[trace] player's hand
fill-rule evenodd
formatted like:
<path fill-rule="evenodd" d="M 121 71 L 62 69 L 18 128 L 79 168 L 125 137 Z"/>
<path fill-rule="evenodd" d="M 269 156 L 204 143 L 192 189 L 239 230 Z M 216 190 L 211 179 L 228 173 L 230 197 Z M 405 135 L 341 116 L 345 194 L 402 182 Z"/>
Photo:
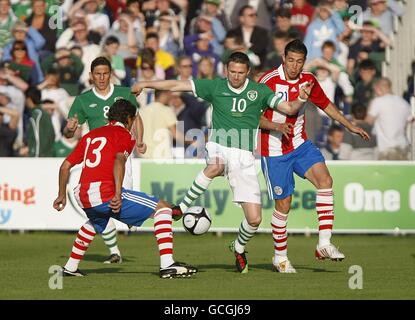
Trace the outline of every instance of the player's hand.
<path fill-rule="evenodd" d="M 348 130 L 353 133 L 358 134 L 363 139 L 366 141 L 370 140 L 370 136 L 366 131 L 359 127 L 354 126 Z"/>
<path fill-rule="evenodd" d="M 143 87 L 138 83 L 137 83 L 133 85 L 131 89 L 131 92 L 135 95 L 137 96 L 140 95 L 143 89 Z"/>
<path fill-rule="evenodd" d="M 72 132 L 76 131 L 76 130 L 78 126 L 79 122 L 77 114 L 75 114 L 74 117 L 68 119 L 67 125 L 66 126 L 68 130 Z"/>
<path fill-rule="evenodd" d="M 138 153 L 143 154 L 146 152 L 147 148 L 146 144 L 144 142 L 140 142 L 138 143 L 137 144 L 137 149 Z"/>
<path fill-rule="evenodd" d="M 289 123 L 275 123 L 275 131 L 281 132 L 287 139 L 289 138 L 289 134 L 293 133 L 292 132 L 293 124 Z"/>
<path fill-rule="evenodd" d="M 113 213 L 119 213 L 121 208 L 122 200 L 121 196 L 120 194 L 116 194 L 112 199 L 110 202 L 109 206 L 112 210 Z"/>
<path fill-rule="evenodd" d="M 66 204 L 66 196 L 58 196 L 54 202 L 53 201 L 53 206 L 57 211 L 61 211 L 65 208 Z"/>
<path fill-rule="evenodd" d="M 301 99 L 306 100 L 307 100 L 311 93 L 312 87 L 313 89 L 314 83 L 312 82 L 306 82 L 300 85 L 300 93 L 299 95 Z"/>

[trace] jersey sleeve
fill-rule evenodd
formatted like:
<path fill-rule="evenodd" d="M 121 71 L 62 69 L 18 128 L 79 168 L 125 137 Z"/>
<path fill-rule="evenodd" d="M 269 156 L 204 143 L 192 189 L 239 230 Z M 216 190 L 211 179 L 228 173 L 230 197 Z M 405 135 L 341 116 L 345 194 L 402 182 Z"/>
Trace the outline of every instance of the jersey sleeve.
<path fill-rule="evenodd" d="M 273 109 L 277 109 L 277 108 L 281 101 L 282 103 L 282 96 L 277 93 L 274 93 L 268 86 L 264 85 L 261 86 L 262 88 L 263 104 L 261 104 L 265 107 L 268 107 Z"/>
<path fill-rule="evenodd" d="M 71 154 L 65 159 L 73 165 L 75 165 L 80 163 L 83 161 L 85 150 L 85 135 L 79 142 L 75 148 L 71 153 Z"/>
<path fill-rule="evenodd" d="M 81 124 L 85 123 L 86 119 L 86 117 L 82 107 L 82 101 L 80 97 L 78 96 L 77 96 L 74 101 L 70 109 L 68 114 L 68 118 L 71 118 L 75 116 L 75 114 L 78 118 L 78 123 Z"/>
<path fill-rule="evenodd" d="M 127 99 L 138 109 L 139 107 L 139 105 L 137 101 L 136 96 L 130 93 Z"/>
<path fill-rule="evenodd" d="M 136 141 L 130 133 L 124 130 L 117 135 L 117 142 L 115 150 L 116 153 L 123 153 L 127 159 L 130 154 L 131 154 L 136 143 Z"/>
<path fill-rule="evenodd" d="M 212 103 L 213 101 L 213 95 L 217 84 L 217 80 L 216 79 L 212 80 L 208 79 L 193 79 L 195 80 L 191 80 L 192 84 L 193 94 L 197 97 L 199 97 L 204 100 Z"/>
<path fill-rule="evenodd" d="M 314 104 L 319 108 L 323 110 L 329 106 L 330 102 L 330 101 L 322 89 L 316 78 L 313 78 L 314 85 L 311 91 L 311 92 L 310 96 L 308 100 L 312 102 Z"/>

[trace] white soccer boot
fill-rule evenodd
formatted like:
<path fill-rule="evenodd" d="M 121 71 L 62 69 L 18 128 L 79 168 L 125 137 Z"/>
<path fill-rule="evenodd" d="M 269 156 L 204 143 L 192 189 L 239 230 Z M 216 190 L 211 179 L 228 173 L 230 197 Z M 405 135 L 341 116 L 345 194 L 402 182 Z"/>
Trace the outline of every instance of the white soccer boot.
<path fill-rule="evenodd" d="M 345 257 L 345 255 L 338 250 L 332 243 L 328 245 L 320 247 L 318 244 L 315 251 L 315 255 L 316 259 L 320 260 L 329 259 L 333 261 L 342 261 Z"/>
<path fill-rule="evenodd" d="M 275 261 L 274 257 L 273 259 L 272 257 L 273 269 L 274 271 L 282 273 L 297 273 L 295 268 L 292 265 L 288 259 L 280 261 Z"/>

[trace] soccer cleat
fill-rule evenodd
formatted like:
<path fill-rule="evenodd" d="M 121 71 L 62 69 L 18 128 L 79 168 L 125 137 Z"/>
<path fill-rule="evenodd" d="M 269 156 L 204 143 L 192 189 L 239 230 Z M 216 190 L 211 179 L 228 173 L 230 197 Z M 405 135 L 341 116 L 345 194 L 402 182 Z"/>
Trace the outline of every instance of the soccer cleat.
<path fill-rule="evenodd" d="M 86 274 L 78 269 L 74 271 L 73 272 L 66 269 L 67 268 L 62 267 L 62 276 L 64 277 L 73 276 L 82 277 L 86 276 Z"/>
<path fill-rule="evenodd" d="M 176 205 L 171 208 L 172 210 L 172 217 L 174 221 L 177 221 L 181 219 L 183 215 L 183 213 L 180 207 L 181 206 Z"/>
<path fill-rule="evenodd" d="M 235 255 L 236 261 L 235 259 L 235 263 L 237 270 L 241 273 L 248 273 L 248 264 L 247 259 L 245 253 L 247 252 L 245 251 L 242 253 L 238 253 L 235 249 L 235 241 L 232 241 L 229 246 L 230 251 Z"/>
<path fill-rule="evenodd" d="M 275 271 L 281 273 L 297 273 L 295 268 L 292 265 L 288 259 L 281 262 L 276 263 L 274 262 L 274 258 L 272 258 L 273 267 L 273 271 Z"/>
<path fill-rule="evenodd" d="M 320 260 L 329 259 L 333 261 L 342 261 L 345 257 L 345 255 L 338 250 L 333 244 L 330 244 L 325 246 L 321 247 L 320 248 L 318 244 L 315 251 L 315 255 L 316 259 Z"/>
<path fill-rule="evenodd" d="M 122 259 L 120 255 L 116 254 L 111 254 L 108 259 L 103 262 L 105 264 L 120 264 L 122 263 Z"/>
<path fill-rule="evenodd" d="M 159 274 L 160 278 L 166 279 L 168 278 L 172 278 L 189 277 L 198 272 L 198 270 L 196 267 L 180 262 L 176 262 L 166 268 L 160 268 Z"/>

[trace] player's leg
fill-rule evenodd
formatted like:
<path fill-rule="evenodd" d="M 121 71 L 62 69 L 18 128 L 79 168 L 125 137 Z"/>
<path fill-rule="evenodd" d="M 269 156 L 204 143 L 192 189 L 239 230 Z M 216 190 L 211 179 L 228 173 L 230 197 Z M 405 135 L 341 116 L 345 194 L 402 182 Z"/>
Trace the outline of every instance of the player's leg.
<path fill-rule="evenodd" d="M 160 256 L 160 277 L 165 278 L 180 276 L 188 276 L 198 272 L 196 268 L 183 263 L 175 262 L 173 258 L 173 243 L 172 220 L 172 212 L 171 205 L 164 201 L 141 192 L 123 189 L 122 196 L 122 207 L 120 213 L 112 216 L 128 225 L 141 226 L 143 222 L 149 218 L 154 218 L 154 230 Z"/>
<path fill-rule="evenodd" d="M 255 165 L 255 158 L 250 152 L 242 150 L 233 150 L 228 152 L 227 156 L 228 172 L 227 177 L 233 193 L 233 202 L 241 205 L 244 211 L 245 217 L 239 227 L 237 237 L 230 245 L 230 249 L 234 254 L 236 259 L 235 263 L 238 271 L 242 273 L 248 273 L 248 268 L 245 247 L 257 231 L 262 220 L 261 203 L 261 193 Z"/>
<path fill-rule="evenodd" d="M 79 230 L 76 238 L 73 245 L 70 257 L 62 270 L 63 276 L 84 276 L 84 273 L 78 269 L 79 264 L 88 248 L 90 244 L 94 238 L 96 234 L 95 230 L 91 222 L 88 220 Z"/>
<path fill-rule="evenodd" d="M 104 241 L 104 242 L 109 249 L 110 251 L 110 255 L 108 259 L 104 261 L 105 264 L 118 263 L 122 263 L 122 260 L 120 251 L 118 247 L 117 234 L 117 232 L 115 224 L 113 219 L 109 219 L 108 223 L 106 227 L 101 236 Z"/>
<path fill-rule="evenodd" d="M 102 239 L 103 237 L 104 242 L 110 251 L 110 256 L 103 262 L 106 264 L 118 263 L 122 263 L 122 258 L 121 253 L 118 246 L 117 233 L 116 227 L 113 219 L 110 219 L 106 228 L 102 234 Z M 123 188 L 133 190 L 133 177 L 132 160 L 131 156 L 127 158 L 125 169 L 125 173 L 123 181 Z"/>
<path fill-rule="evenodd" d="M 317 188 L 316 199 L 316 208 L 319 225 L 319 242 L 315 254 L 317 258 L 322 259 L 328 258 L 334 260 L 342 260 L 346 257 L 335 246 L 331 244 L 331 239 L 334 217 L 333 181 L 325 162 L 324 158 L 318 148 L 309 142 L 307 147 L 302 156 L 298 158 L 294 168 L 296 173 L 300 176 L 310 181 Z"/>
<path fill-rule="evenodd" d="M 272 258 L 273 270 L 282 273 L 295 273 L 296 271 L 289 261 L 287 253 L 287 245 L 288 241 L 287 230 L 288 215 L 291 205 L 291 196 L 294 191 L 295 184 L 293 174 L 293 164 L 294 154 L 283 155 L 285 156 L 271 157 L 264 157 L 261 159 L 262 169 L 267 185 L 268 191 L 270 198 L 275 200 L 275 208 L 271 220 L 271 224 L 274 247 L 274 257 Z"/>
<path fill-rule="evenodd" d="M 198 199 L 206 190 L 209 186 L 212 181 L 215 177 L 223 175 L 225 168 L 225 163 L 223 154 L 221 146 L 215 143 L 209 142 L 206 144 L 207 156 L 207 165 L 204 170 L 199 173 L 193 183 L 191 187 L 186 194 L 184 198 L 181 202 L 178 207 L 173 207 L 173 216 L 179 218 L 181 217 L 181 213 L 186 211 L 196 199 Z"/>

